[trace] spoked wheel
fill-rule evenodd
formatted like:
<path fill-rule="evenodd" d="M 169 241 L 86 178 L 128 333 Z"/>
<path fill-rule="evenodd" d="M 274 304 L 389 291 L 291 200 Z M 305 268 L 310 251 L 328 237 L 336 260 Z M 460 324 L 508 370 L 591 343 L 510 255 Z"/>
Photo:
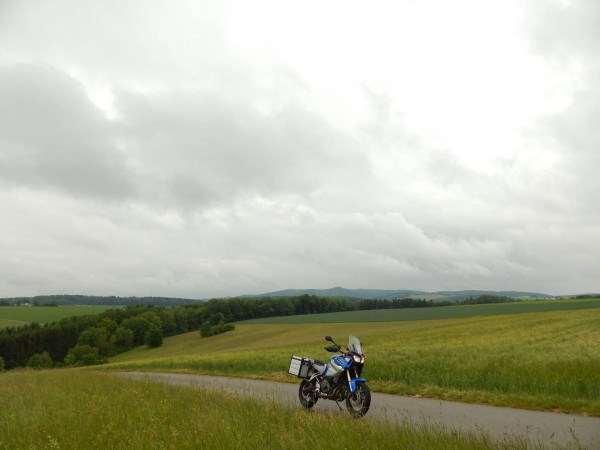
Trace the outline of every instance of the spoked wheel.
<path fill-rule="evenodd" d="M 303 380 L 300 385 L 299 390 L 299 399 L 302 406 L 308 409 L 313 407 L 317 403 L 318 399 L 316 391 L 316 379 L 311 382 L 307 380 Z"/>
<path fill-rule="evenodd" d="M 359 380 L 356 384 L 356 388 L 355 392 L 350 394 L 350 395 L 346 400 L 346 405 L 348 410 L 352 416 L 357 417 L 361 417 L 365 415 L 368 411 L 370 406 L 371 400 L 371 396 L 370 391 L 366 383 Z"/>

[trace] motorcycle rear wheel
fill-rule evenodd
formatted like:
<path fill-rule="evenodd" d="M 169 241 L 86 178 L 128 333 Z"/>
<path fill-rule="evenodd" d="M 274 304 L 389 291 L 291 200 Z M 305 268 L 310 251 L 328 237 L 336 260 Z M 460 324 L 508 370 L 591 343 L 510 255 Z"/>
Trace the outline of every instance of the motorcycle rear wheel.
<path fill-rule="evenodd" d="M 370 406 L 371 400 L 371 394 L 369 389 L 366 383 L 362 381 L 356 381 L 356 388 L 355 392 L 350 394 L 350 395 L 346 400 L 346 405 L 348 410 L 353 417 L 361 417 L 365 415 L 368 411 Z"/>
<path fill-rule="evenodd" d="M 301 405 L 305 408 L 309 409 L 313 407 L 317 403 L 318 399 L 316 392 L 316 379 L 311 382 L 303 379 L 299 387 L 299 398 Z"/>

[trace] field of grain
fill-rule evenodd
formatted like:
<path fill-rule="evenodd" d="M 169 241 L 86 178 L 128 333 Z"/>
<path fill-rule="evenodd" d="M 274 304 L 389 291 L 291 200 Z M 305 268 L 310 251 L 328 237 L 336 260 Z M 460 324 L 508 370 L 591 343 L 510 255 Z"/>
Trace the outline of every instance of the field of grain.
<path fill-rule="evenodd" d="M 347 343 L 347 335 L 357 335 L 364 344 L 367 359 L 364 375 L 374 391 L 525 408 L 579 413 L 600 416 L 600 308 L 541 312 L 523 314 L 497 315 L 452 319 L 385 322 L 281 324 L 238 323 L 234 331 L 204 339 L 197 332 L 166 339 L 162 347 L 155 349 L 140 348 L 113 358 L 108 367 L 123 370 L 148 370 L 190 372 L 280 380 L 297 381 L 286 373 L 289 357 L 297 354 L 326 360 L 329 356 L 323 349 L 325 335 L 331 335 L 341 343 Z"/>

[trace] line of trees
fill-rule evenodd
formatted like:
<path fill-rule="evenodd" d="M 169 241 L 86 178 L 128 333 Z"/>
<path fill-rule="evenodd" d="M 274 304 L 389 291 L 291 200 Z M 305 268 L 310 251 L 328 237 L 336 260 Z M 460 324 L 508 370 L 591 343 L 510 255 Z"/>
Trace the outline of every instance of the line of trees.
<path fill-rule="evenodd" d="M 197 330 L 203 338 L 235 329 L 232 322 L 257 318 L 376 309 L 412 308 L 457 305 L 455 303 L 409 298 L 386 300 L 352 300 L 344 298 L 322 297 L 304 295 L 296 297 L 274 297 L 215 299 L 205 302 L 174 307 L 132 306 L 107 310 L 100 314 L 71 317 L 45 325 L 33 323 L 21 327 L 0 329 L 0 367 L 7 369 L 26 366 L 35 367 L 49 367 L 55 365 L 78 365 L 101 364 L 109 357 L 140 345 L 155 347 L 162 345 L 164 337 Z M 497 303 L 517 300 L 507 297 L 484 295 L 464 300 L 462 304 Z"/>
<path fill-rule="evenodd" d="M 216 299 L 210 300 L 202 305 L 202 309 L 205 315 L 210 317 L 216 314 L 222 314 L 225 323 L 256 318 L 323 313 L 349 311 L 358 309 L 357 302 L 346 298 L 320 297 L 306 294 L 298 297 L 276 297 L 236 298 L 220 300 Z"/>
<path fill-rule="evenodd" d="M 410 298 L 400 298 L 398 299 L 368 299 L 360 301 L 359 305 L 359 309 L 364 310 L 389 309 L 414 308 L 444 306 L 455 305 L 455 303 L 445 301 L 437 302 L 430 300 Z"/>
<path fill-rule="evenodd" d="M 154 347 L 162 345 L 164 337 L 197 330 L 203 338 L 235 329 L 231 322 L 256 318 L 300 314 L 314 314 L 328 312 L 346 311 L 356 309 L 356 303 L 349 300 L 304 295 L 299 297 L 214 299 L 206 302 L 174 307 L 134 306 L 106 310 L 102 314 L 71 317 L 45 325 L 34 323 L 15 328 L 0 329 L 0 355 L 6 369 L 26 366 L 35 367 L 46 367 L 56 365 L 80 365 L 101 364 L 109 357 L 140 345 Z"/>
<path fill-rule="evenodd" d="M 501 303 L 516 302 L 522 300 L 516 298 L 503 296 L 493 295 L 489 294 L 485 294 L 475 298 L 474 297 L 470 297 L 462 301 L 461 304 L 482 304 Z"/>
<path fill-rule="evenodd" d="M 406 298 L 394 299 L 390 300 L 386 299 L 367 299 L 359 301 L 359 309 L 364 310 L 389 309 L 412 308 L 451 306 L 459 305 L 501 303 L 521 301 L 517 298 L 487 294 L 476 297 L 470 297 L 458 302 L 425 300 L 425 299 Z"/>

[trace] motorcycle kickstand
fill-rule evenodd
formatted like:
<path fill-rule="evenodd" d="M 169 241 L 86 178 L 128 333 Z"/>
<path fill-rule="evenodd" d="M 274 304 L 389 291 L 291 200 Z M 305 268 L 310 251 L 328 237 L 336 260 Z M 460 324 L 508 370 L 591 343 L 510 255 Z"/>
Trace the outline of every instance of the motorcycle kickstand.
<path fill-rule="evenodd" d="M 340 410 L 340 411 L 344 411 L 343 410 L 339 404 L 338 401 L 335 401 L 336 404 Z"/>

